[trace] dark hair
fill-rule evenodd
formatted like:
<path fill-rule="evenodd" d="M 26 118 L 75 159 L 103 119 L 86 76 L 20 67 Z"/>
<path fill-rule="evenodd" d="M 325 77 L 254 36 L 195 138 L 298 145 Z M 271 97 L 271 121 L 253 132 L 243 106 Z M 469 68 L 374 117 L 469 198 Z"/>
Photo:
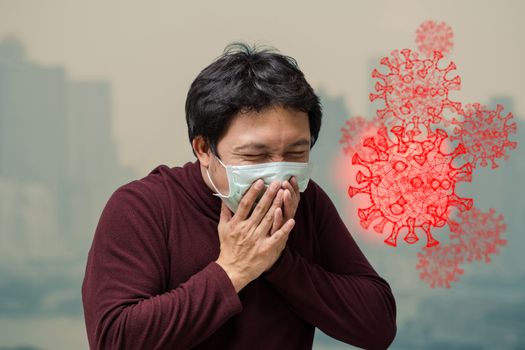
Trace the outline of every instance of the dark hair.
<path fill-rule="evenodd" d="M 315 143 L 321 127 L 322 109 L 319 98 L 305 79 L 304 75 L 299 68 L 295 59 L 272 51 L 273 48 L 259 49 L 255 47 L 251 48 L 243 42 L 235 42 L 227 45 L 222 54 L 213 61 L 210 65 L 203 69 L 192 83 L 188 92 L 185 107 L 190 145 L 196 136 L 202 135 L 210 147 L 213 153 L 218 156 L 216 148 L 218 142 L 226 131 L 232 118 L 239 112 L 260 111 L 273 106 L 280 106 L 308 113 L 311 138 L 311 149 Z M 193 155 L 197 156 L 195 151 L 192 146 Z"/>

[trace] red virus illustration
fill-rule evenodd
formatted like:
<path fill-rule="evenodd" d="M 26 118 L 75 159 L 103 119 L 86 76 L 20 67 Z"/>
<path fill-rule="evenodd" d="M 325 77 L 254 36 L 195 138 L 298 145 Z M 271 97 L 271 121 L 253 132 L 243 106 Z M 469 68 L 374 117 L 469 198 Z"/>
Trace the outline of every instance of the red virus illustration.
<path fill-rule="evenodd" d="M 415 244 L 425 233 L 426 243 L 418 254 L 417 270 L 421 279 L 431 287 L 449 287 L 464 274 L 463 264 L 475 261 L 488 261 L 508 242 L 501 237 L 506 230 L 502 215 L 497 216 L 494 208 L 485 213 L 474 207 L 472 198 L 461 198 L 455 193 L 458 182 L 472 182 L 472 170 L 478 165 L 486 167 L 490 159 L 493 168 L 497 167 L 496 159 L 509 159 L 509 150 L 517 148 L 517 143 L 509 140 L 509 135 L 516 133 L 517 125 L 512 122 L 512 113 L 503 114 L 503 106 L 497 105 L 493 111 L 478 103 L 468 104 L 463 108 L 460 102 L 452 101 L 451 92 L 460 89 L 461 77 L 452 73 L 456 68 L 454 62 L 442 62 L 453 46 L 453 31 L 445 22 L 425 21 L 417 30 L 418 53 L 409 49 L 395 50 L 379 61 L 387 69 L 382 72 L 374 68 L 372 78 L 377 78 L 373 92 L 369 96 L 370 101 L 382 100 L 383 106 L 376 111 L 377 117 L 373 122 L 361 117 L 350 118 L 341 129 L 342 136 L 339 142 L 344 148 L 344 154 L 351 157 L 352 164 L 361 167 L 348 172 L 348 178 L 354 178 L 359 187 L 348 186 L 347 193 L 351 199 L 361 193 L 368 203 L 356 203 L 359 225 L 365 229 L 372 229 L 379 234 L 387 233 L 385 244 L 396 247 L 399 234 L 407 244 Z M 450 228 L 450 242 L 440 243 L 431 232 L 446 225 Z M 453 125 L 451 137 L 441 128 Z M 459 210 L 452 216 L 454 206 Z"/>
<path fill-rule="evenodd" d="M 457 214 L 456 218 L 448 221 L 450 232 L 450 243 L 431 248 L 423 247 L 422 252 L 417 254 L 419 260 L 416 269 L 420 270 L 420 278 L 433 288 L 437 286 L 450 288 L 450 283 L 458 280 L 458 276 L 463 274 L 464 270 L 460 266 L 466 262 L 480 261 L 491 262 L 490 256 L 499 253 L 499 247 L 506 245 L 507 241 L 501 237 L 506 230 L 502 215 L 495 217 L 495 209 L 491 208 L 488 212 L 483 212 L 474 206 L 469 210 L 463 211 Z"/>
<path fill-rule="evenodd" d="M 445 244 L 434 247 L 423 247 L 423 253 L 418 253 L 417 256 L 419 260 L 416 269 L 420 270 L 420 279 L 428 283 L 431 288 L 440 287 L 450 288 L 451 284 L 449 283 L 459 281 L 459 276 L 463 274 L 464 270 L 460 267 L 463 261 L 462 249 L 460 245 L 454 244 Z"/>
<path fill-rule="evenodd" d="M 463 159 L 470 163 L 474 169 L 479 160 L 482 167 L 486 167 L 488 163 L 487 160 L 490 160 L 492 169 L 499 167 L 495 160 L 502 157 L 506 160 L 510 157 L 506 152 L 506 149 L 515 149 L 518 143 L 509 141 L 509 134 L 516 133 L 517 128 L 516 123 L 509 123 L 513 116 L 510 112 L 505 116 L 502 116 L 503 106 L 498 104 L 495 110 L 491 110 L 478 103 L 473 103 L 465 106 L 461 113 L 463 118 L 462 121 L 453 120 L 452 123 L 456 125 L 451 140 L 457 140 L 464 145 L 467 151 Z"/>
<path fill-rule="evenodd" d="M 375 154 L 373 150 L 362 146 L 362 140 L 376 134 L 380 124 L 375 120 L 368 120 L 361 116 L 355 116 L 346 120 L 344 126 L 340 129 L 342 133 L 341 139 L 339 140 L 339 144 L 343 145 L 344 155 L 351 156 L 356 153 L 360 153 L 363 159 L 367 160 L 371 160 Z"/>
<path fill-rule="evenodd" d="M 371 102 L 377 99 L 384 100 L 385 108 L 377 110 L 377 117 L 381 120 L 389 120 L 388 126 L 401 126 L 405 128 L 407 134 L 417 135 L 421 133 L 420 124 L 425 126 L 430 136 L 431 132 L 430 125 L 443 121 L 443 112 L 447 109 L 458 114 L 462 106 L 460 102 L 454 102 L 449 99 L 449 92 L 453 90 L 459 90 L 461 81 L 459 76 L 448 79 L 447 74 L 457 68 L 452 61 L 446 68 L 442 69 L 438 66 L 440 59 L 444 56 L 441 52 L 435 51 L 432 58 L 419 59 L 417 53 L 408 49 L 404 49 L 400 51 L 396 50 L 392 51 L 391 58 L 383 57 L 379 62 L 388 68 L 389 72 L 385 75 L 374 68 L 372 78 L 378 78 L 384 82 L 376 82 L 375 89 L 379 94 L 372 93 L 368 96 Z"/>
<path fill-rule="evenodd" d="M 411 245 L 419 240 L 414 230 L 420 227 L 427 235 L 427 248 L 440 244 L 430 233 L 431 227 L 443 227 L 447 221 L 450 206 L 455 206 L 462 210 L 468 210 L 472 205 L 472 199 L 459 198 L 455 192 L 455 186 L 458 181 L 471 182 L 472 167 L 467 163 L 457 169 L 452 164 L 454 159 L 466 151 L 462 144 L 458 145 L 452 153 L 446 154 L 441 150 L 441 146 L 448 136 L 444 130 L 439 129 L 426 140 L 418 141 L 405 134 L 403 126 L 395 126 L 391 130 L 397 139 L 397 143 L 390 140 L 386 127 L 382 126 L 378 129 L 376 141 L 371 137 L 365 139 L 363 145 L 373 150 L 376 154 L 374 159 L 370 161 L 363 160 L 359 154 L 353 154 L 352 163 L 364 166 L 368 171 L 369 175 L 358 172 L 355 178 L 358 184 L 366 183 L 366 187 L 358 188 L 349 185 L 348 193 L 351 198 L 359 193 L 367 194 L 372 204 L 369 208 L 358 208 L 358 216 L 362 227 L 367 229 L 374 220 L 380 220 L 373 228 L 377 233 L 382 233 L 387 223 L 392 225 L 391 234 L 383 241 L 392 246 L 397 246 L 397 237 L 401 229 L 407 228 L 408 232 L 403 239 Z"/>
<path fill-rule="evenodd" d="M 419 51 L 427 57 L 432 57 L 435 51 L 440 51 L 445 57 L 450 52 L 453 46 L 453 32 L 451 27 L 444 22 L 438 22 L 431 20 L 427 20 L 420 25 L 416 32 L 416 43 Z"/>
<path fill-rule="evenodd" d="M 499 247 L 503 246 L 507 244 L 507 240 L 501 238 L 506 230 L 506 225 L 503 221 L 504 219 L 502 214 L 495 217 L 496 212 L 494 208 L 489 209 L 489 212 L 483 212 L 474 206 L 470 210 L 459 213 L 455 219 L 449 221 L 449 225 L 451 232 L 450 238 L 456 244 L 461 247 L 462 253 L 466 261 L 471 262 L 475 260 L 479 261 L 483 260 L 488 264 L 491 260 L 490 255 L 499 254 Z"/>

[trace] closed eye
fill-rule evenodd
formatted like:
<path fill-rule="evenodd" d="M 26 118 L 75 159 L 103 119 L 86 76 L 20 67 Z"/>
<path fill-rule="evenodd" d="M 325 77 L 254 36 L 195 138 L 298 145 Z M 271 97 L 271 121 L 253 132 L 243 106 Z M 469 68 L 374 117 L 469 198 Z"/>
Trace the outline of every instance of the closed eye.
<path fill-rule="evenodd" d="M 245 154 L 244 157 L 248 157 L 255 158 L 268 156 L 265 154 Z M 306 152 L 307 151 L 302 151 L 300 152 L 290 152 L 286 154 L 296 156 L 301 156 L 305 154 Z"/>

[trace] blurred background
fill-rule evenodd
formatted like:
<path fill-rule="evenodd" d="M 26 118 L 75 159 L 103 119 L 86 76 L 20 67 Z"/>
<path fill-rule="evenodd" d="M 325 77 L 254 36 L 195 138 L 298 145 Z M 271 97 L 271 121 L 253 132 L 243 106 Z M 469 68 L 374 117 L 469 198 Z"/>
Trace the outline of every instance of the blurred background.
<path fill-rule="evenodd" d="M 188 138 L 183 105 L 191 82 L 233 40 L 268 45 L 296 59 L 305 75 L 322 100 L 324 114 L 320 137 L 310 156 L 315 165 L 313 177 L 329 194 L 350 231 L 378 273 L 389 282 L 397 299 L 398 333 L 391 349 L 525 349 L 525 270 L 523 262 L 525 211 L 525 88 L 524 1 L 350 1 L 307 2 L 270 0 L 263 2 L 230 1 L 214 2 L 138 1 L 0 0 L 0 350 L 88 349 L 80 292 L 87 255 L 100 214 L 111 193 L 122 184 L 144 177 L 157 165 L 181 166 L 194 158 Z M 493 108 L 499 103 L 514 116 L 518 131 L 509 138 L 519 143 L 516 149 L 508 150 L 509 160 L 498 159 L 499 168 L 476 168 L 472 182 L 458 185 L 456 194 L 474 199 L 476 206 L 485 212 L 492 208 L 504 216 L 506 245 L 487 262 L 464 264 L 464 274 L 448 288 L 431 288 L 419 275 L 417 254 L 425 244 L 425 238 L 410 246 L 400 239 L 396 249 L 382 243 L 386 236 L 365 230 L 356 221 L 359 198 L 350 199 L 346 190 L 352 180 L 344 170 L 352 164 L 339 145 L 343 123 L 354 115 L 373 118 L 382 101 L 371 103 L 368 94 L 375 91 L 372 69 L 386 70 L 378 61 L 395 49 L 416 48 L 415 33 L 421 23 L 427 20 L 444 21 L 453 28 L 453 49 L 439 65 L 455 62 L 457 69 L 450 74 L 461 76 L 461 90 L 450 92 L 450 99 L 464 103 L 479 102 Z M 316 330 L 314 349 L 344 349 L 353 348 Z M 447 227 L 432 232 L 440 241 L 447 243 Z"/>

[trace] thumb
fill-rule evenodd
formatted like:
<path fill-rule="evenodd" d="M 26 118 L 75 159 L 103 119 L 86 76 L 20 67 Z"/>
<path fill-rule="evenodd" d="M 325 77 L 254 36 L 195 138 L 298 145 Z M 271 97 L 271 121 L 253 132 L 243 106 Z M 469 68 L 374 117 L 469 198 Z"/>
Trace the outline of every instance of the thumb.
<path fill-rule="evenodd" d="M 233 214 L 229 208 L 225 205 L 224 201 L 221 200 L 221 204 L 220 221 L 228 222 L 231 219 Z"/>

